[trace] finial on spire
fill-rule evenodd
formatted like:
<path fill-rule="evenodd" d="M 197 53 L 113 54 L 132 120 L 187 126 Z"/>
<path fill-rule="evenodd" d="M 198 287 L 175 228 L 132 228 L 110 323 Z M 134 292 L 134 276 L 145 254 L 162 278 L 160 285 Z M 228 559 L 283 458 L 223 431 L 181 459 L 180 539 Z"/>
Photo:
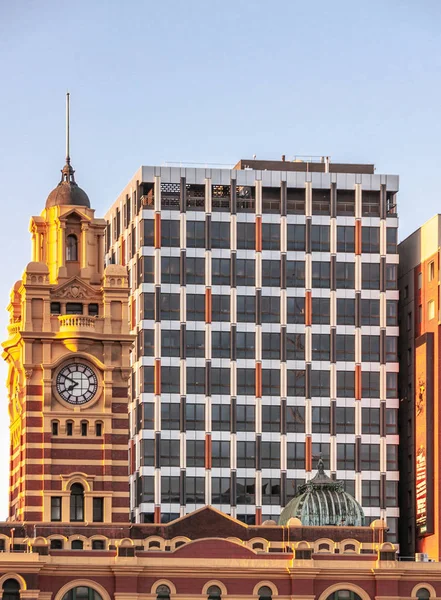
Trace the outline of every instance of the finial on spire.
<path fill-rule="evenodd" d="M 70 94 L 68 91 L 66 94 L 66 163 L 70 165 Z"/>

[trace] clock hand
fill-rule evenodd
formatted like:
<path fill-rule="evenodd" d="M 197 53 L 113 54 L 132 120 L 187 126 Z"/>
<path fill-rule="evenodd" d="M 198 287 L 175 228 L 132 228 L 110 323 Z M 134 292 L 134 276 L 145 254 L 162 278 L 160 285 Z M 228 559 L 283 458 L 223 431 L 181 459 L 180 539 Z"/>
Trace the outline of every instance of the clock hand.
<path fill-rule="evenodd" d="M 71 391 L 76 387 L 80 384 L 79 383 L 74 381 L 73 384 L 68 387 L 67 390 L 68 391 L 70 392 Z"/>

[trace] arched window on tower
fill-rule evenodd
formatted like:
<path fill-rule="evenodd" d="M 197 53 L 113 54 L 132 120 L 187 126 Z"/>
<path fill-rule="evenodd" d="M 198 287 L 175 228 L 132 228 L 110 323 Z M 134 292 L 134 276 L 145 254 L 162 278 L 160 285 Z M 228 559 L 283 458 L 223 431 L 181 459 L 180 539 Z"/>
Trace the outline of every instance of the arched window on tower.
<path fill-rule="evenodd" d="M 417 591 L 416 596 L 419 600 L 428 600 L 430 597 L 430 591 L 426 588 L 422 587 Z"/>
<path fill-rule="evenodd" d="M 84 489 L 82 485 L 78 483 L 76 483 L 71 486 L 70 505 L 70 521 L 84 521 Z"/>
<path fill-rule="evenodd" d="M 3 589 L 2 600 L 20 600 L 20 587 L 18 582 L 14 579 L 7 579 L 3 585 Z"/>
<path fill-rule="evenodd" d="M 157 600 L 170 600 L 170 588 L 166 585 L 162 584 L 157 587 L 156 592 L 157 596 Z"/>
<path fill-rule="evenodd" d="M 214 585 L 213 585 L 208 588 L 207 592 L 208 596 L 208 600 L 220 600 L 221 598 L 221 594 L 222 594 L 221 590 L 218 586 Z"/>
<path fill-rule="evenodd" d="M 102 596 L 98 592 L 93 589 L 89 587 L 83 586 L 79 586 L 70 590 L 64 595 L 62 600 L 102 600 Z"/>
<path fill-rule="evenodd" d="M 272 600 L 272 590 L 267 586 L 263 586 L 259 588 L 258 593 L 259 600 Z"/>
<path fill-rule="evenodd" d="M 76 235 L 72 234 L 68 234 L 66 241 L 66 261 L 78 261 L 78 241 Z"/>

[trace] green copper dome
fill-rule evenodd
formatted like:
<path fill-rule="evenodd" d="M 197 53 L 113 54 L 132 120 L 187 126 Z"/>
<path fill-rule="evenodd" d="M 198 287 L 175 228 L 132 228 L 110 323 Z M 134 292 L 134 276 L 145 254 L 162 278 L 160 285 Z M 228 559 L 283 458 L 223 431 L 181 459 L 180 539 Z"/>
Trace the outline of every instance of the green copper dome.
<path fill-rule="evenodd" d="M 318 471 L 314 478 L 300 487 L 296 495 L 283 510 L 279 519 L 279 525 L 286 525 L 290 518 L 299 518 L 303 526 L 364 526 L 364 513 L 360 504 L 348 493 L 344 489 L 342 482 L 334 481 L 325 474 L 323 462 L 320 458 L 318 465 Z"/>

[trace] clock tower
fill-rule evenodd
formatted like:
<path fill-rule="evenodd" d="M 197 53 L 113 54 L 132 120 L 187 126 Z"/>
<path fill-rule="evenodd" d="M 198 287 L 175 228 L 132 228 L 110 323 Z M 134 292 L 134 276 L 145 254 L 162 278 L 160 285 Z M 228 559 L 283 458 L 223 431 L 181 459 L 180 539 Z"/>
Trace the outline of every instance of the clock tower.
<path fill-rule="evenodd" d="M 42 522 L 79 522 L 92 523 L 127 522 L 129 518 L 128 465 L 128 381 L 130 373 L 129 352 L 132 341 L 128 328 L 128 280 L 126 268 L 118 265 L 104 266 L 104 243 L 105 221 L 95 217 L 86 193 L 77 186 L 68 154 L 60 183 L 49 195 L 41 215 L 31 218 L 32 259 L 10 293 L 8 338 L 3 344 L 3 358 L 7 361 L 10 426 L 10 520 Z"/>

